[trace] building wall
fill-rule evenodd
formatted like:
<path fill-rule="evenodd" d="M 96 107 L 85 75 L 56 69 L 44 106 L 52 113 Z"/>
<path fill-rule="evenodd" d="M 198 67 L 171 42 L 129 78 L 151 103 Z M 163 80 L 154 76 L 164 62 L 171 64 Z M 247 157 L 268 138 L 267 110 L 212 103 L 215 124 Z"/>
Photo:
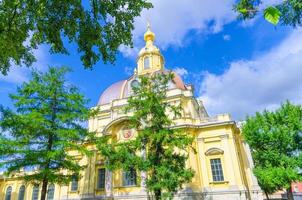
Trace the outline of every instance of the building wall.
<path fill-rule="evenodd" d="M 184 186 L 184 189 L 176 195 L 176 199 L 191 199 L 250 199 L 262 199 L 262 194 L 255 178 L 252 173 L 252 162 L 248 147 L 242 139 L 240 131 L 235 122 L 231 120 L 230 116 L 225 114 L 216 116 L 211 118 L 207 117 L 200 117 L 205 115 L 199 112 L 199 109 L 191 91 L 170 90 L 167 100 L 171 103 L 177 104 L 181 103 L 184 109 L 181 118 L 175 120 L 175 127 L 183 128 L 188 134 L 193 135 L 195 139 L 193 144 L 197 152 L 196 155 L 191 151 L 188 161 L 188 165 L 194 169 L 195 175 L 190 183 Z M 102 190 L 97 189 L 97 185 L 98 169 L 104 167 L 104 161 L 97 152 L 94 146 L 89 146 L 89 148 L 95 152 L 92 157 L 79 157 L 79 163 L 87 166 L 81 173 L 81 177 L 79 180 L 78 190 L 72 192 L 70 185 L 55 185 L 55 199 L 79 199 L 114 196 L 117 199 L 135 199 L 144 198 L 146 194 L 144 188 L 140 187 L 140 183 L 134 187 L 122 187 L 122 175 L 121 171 L 110 172 L 106 170 L 106 188 Z M 97 131 L 97 135 L 110 134 L 114 138 L 118 140 L 126 140 L 123 136 L 123 128 L 127 123 L 127 118 L 121 109 L 127 102 L 124 98 L 119 100 L 114 101 L 109 105 L 100 106 L 101 113 L 95 118 L 89 120 L 89 128 L 93 131 Z M 0 199 L 4 199 L 6 188 L 10 185 L 13 187 L 12 200 L 17 200 L 17 196 L 18 190 L 22 184 L 26 185 L 26 199 L 31 199 L 32 195 L 32 184 L 27 184 L 17 178 L 2 178 L 0 181 Z M 224 180 L 217 182 L 213 181 L 210 159 L 220 158 L 223 170 Z M 77 156 L 76 152 L 69 152 Z M 135 137 L 135 133 L 132 137 Z"/>

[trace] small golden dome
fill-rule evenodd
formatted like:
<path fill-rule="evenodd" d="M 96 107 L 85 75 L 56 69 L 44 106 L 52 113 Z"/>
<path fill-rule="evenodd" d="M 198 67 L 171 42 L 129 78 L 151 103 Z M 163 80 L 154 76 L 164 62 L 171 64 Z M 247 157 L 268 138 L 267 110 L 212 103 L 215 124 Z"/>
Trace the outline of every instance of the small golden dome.
<path fill-rule="evenodd" d="M 147 30 L 144 35 L 144 39 L 146 42 L 149 41 L 154 41 L 155 37 L 155 35 L 151 30 L 150 25 L 148 22 L 147 29 Z"/>

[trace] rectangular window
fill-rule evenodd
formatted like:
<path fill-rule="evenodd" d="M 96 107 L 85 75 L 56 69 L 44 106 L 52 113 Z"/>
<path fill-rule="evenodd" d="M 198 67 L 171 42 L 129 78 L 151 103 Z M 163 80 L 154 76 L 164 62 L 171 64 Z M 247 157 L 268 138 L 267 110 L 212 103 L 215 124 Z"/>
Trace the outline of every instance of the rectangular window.
<path fill-rule="evenodd" d="M 98 169 L 98 173 L 97 188 L 100 189 L 104 189 L 105 187 L 105 170 L 106 172 L 105 168 L 100 168 L 102 169 Z"/>
<path fill-rule="evenodd" d="M 123 186 L 133 186 L 137 185 L 137 181 L 136 170 L 133 168 L 129 169 L 131 170 L 125 171 L 123 173 Z"/>
<path fill-rule="evenodd" d="M 150 67 L 150 58 L 149 57 L 145 57 L 144 60 L 144 69 L 149 69 Z"/>
<path fill-rule="evenodd" d="M 211 168 L 212 172 L 213 181 L 215 182 L 224 181 L 223 170 L 222 171 L 221 159 L 219 158 L 215 159 L 210 159 Z"/>
<path fill-rule="evenodd" d="M 77 191 L 78 189 L 78 176 L 77 175 L 73 175 L 71 182 L 71 191 Z"/>

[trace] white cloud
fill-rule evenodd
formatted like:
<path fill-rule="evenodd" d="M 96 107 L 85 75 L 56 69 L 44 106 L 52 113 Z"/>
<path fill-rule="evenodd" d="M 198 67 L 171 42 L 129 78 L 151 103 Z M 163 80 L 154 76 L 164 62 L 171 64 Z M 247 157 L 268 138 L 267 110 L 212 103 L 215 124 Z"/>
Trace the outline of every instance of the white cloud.
<path fill-rule="evenodd" d="M 241 60 L 232 62 L 227 70 L 222 75 L 217 75 L 206 72 L 203 74 L 204 78 L 200 91 L 200 95 L 210 113 L 214 114 L 222 112 L 228 112 L 232 114 L 235 119 L 242 119 L 248 114 L 252 114 L 257 111 L 265 109 L 273 109 L 279 106 L 282 101 L 289 100 L 293 102 L 302 104 L 302 33 L 302 29 L 296 29 L 276 47 L 272 49 L 268 52 L 251 60 Z"/>
<path fill-rule="evenodd" d="M 135 21 L 135 29 L 133 32 L 133 36 L 135 47 L 142 47 L 144 42 L 143 39 L 143 35 L 146 29 L 147 20 L 150 20 L 152 30 L 156 35 L 156 43 L 160 48 L 164 49 L 170 46 L 182 46 L 189 31 L 195 30 L 197 32 L 201 34 L 210 33 L 216 33 L 220 31 L 224 25 L 236 19 L 236 15 L 232 9 L 235 0 L 178 0 L 151 0 L 154 7 L 148 10 L 143 10 L 141 17 L 138 17 Z M 125 56 L 136 56 L 138 49 L 131 49 L 123 47 L 119 49 L 124 53 Z"/>
<path fill-rule="evenodd" d="M 228 41 L 232 40 L 231 39 L 231 36 L 227 34 L 225 35 L 223 35 L 223 40 Z"/>
<path fill-rule="evenodd" d="M 224 25 L 229 23 L 237 19 L 237 13 L 233 12 L 233 7 L 236 1 L 234 0 L 180 0 L 148 0 L 153 4 L 153 8 L 142 11 L 141 16 L 136 18 L 134 24 L 135 29 L 134 29 L 133 34 L 134 48 L 121 45 L 119 49 L 123 54 L 126 57 L 136 58 L 138 51 L 144 46 L 143 35 L 146 31 L 147 21 L 150 21 L 152 30 L 156 36 L 156 43 L 162 50 L 172 46 L 178 47 L 182 47 L 187 41 L 191 41 L 192 38 L 188 37 L 188 33 L 191 31 L 195 31 L 201 36 L 205 34 L 217 33 L 221 31 Z M 262 12 L 260 12 L 255 18 L 241 22 L 241 27 L 249 27 L 254 25 L 255 21 L 262 17 Z M 284 0 L 263 0 L 260 6 L 260 10 L 268 6 L 278 4 Z M 232 39 L 226 35 L 225 41 Z"/>
<path fill-rule="evenodd" d="M 32 69 L 25 66 L 23 66 L 21 67 L 14 64 L 13 64 L 10 69 L 7 75 L 2 75 L 0 72 L 0 82 L 2 81 L 4 82 L 16 84 L 19 84 L 23 82 L 28 80 L 30 76 L 30 69 Z M 48 60 L 48 58 L 45 53 L 46 51 L 45 47 L 43 46 L 39 46 L 39 48 L 33 51 L 33 55 L 35 56 L 37 60 L 33 65 L 33 67 L 39 69 L 39 70 L 44 69 L 48 66 L 46 64 Z"/>
<path fill-rule="evenodd" d="M 134 47 L 132 48 L 128 46 L 122 45 L 119 46 L 119 51 L 122 52 L 125 57 L 136 57 L 139 50 L 139 48 L 138 47 Z"/>
<path fill-rule="evenodd" d="M 27 80 L 27 76 L 29 75 L 29 70 L 24 67 L 19 67 L 15 65 L 12 65 L 10 68 L 10 70 L 7 75 L 4 75 L 0 74 L 0 81 L 11 83 L 15 83 L 18 84 L 23 82 Z"/>
<path fill-rule="evenodd" d="M 173 69 L 174 73 L 175 71 L 176 73 L 177 74 L 183 78 L 187 76 L 188 74 L 188 72 L 185 68 L 181 67 L 177 67 Z"/>

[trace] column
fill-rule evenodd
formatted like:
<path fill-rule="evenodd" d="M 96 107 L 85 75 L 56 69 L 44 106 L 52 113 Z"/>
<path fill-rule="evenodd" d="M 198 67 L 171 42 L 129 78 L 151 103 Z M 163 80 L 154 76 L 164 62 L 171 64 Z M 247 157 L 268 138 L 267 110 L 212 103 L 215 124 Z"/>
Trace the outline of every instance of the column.
<path fill-rule="evenodd" d="M 141 171 L 141 187 L 143 192 L 144 192 L 148 191 L 146 189 L 146 183 L 147 175 L 146 171 Z M 146 152 L 145 148 L 144 148 L 141 153 L 141 155 L 144 161 L 146 158 Z"/>
<path fill-rule="evenodd" d="M 147 174 L 146 171 L 141 171 L 141 184 L 142 192 L 145 192 L 143 193 L 147 192 L 146 185 Z M 141 156 L 143 160 L 146 160 L 146 141 L 147 140 L 143 139 L 143 146 L 141 152 Z M 143 120 L 140 121 L 140 122 L 142 126 L 143 130 L 147 125 L 146 122 Z"/>
<path fill-rule="evenodd" d="M 107 169 L 106 168 L 105 175 L 105 189 L 106 195 L 107 197 L 112 196 L 112 171 L 111 171 Z"/>
<path fill-rule="evenodd" d="M 237 157 L 236 152 L 231 151 L 229 145 L 229 140 L 228 142 L 229 137 L 227 134 L 220 136 L 221 137 L 222 145 L 224 152 L 225 168 L 229 170 L 223 173 L 227 174 L 227 177 L 224 177 L 228 179 L 230 186 L 232 186 L 237 185 L 236 180 L 236 175 L 235 171 L 238 171 L 239 173 L 239 169 L 238 166 L 234 166 L 234 156 L 235 158 Z"/>
<path fill-rule="evenodd" d="M 197 138 L 197 149 L 198 153 L 197 156 L 199 157 L 200 161 L 200 166 L 201 170 L 200 171 L 201 173 L 199 178 L 200 178 L 202 185 L 203 189 L 206 190 L 209 188 L 209 180 L 207 167 L 206 160 L 205 152 L 204 147 L 204 138 Z"/>

